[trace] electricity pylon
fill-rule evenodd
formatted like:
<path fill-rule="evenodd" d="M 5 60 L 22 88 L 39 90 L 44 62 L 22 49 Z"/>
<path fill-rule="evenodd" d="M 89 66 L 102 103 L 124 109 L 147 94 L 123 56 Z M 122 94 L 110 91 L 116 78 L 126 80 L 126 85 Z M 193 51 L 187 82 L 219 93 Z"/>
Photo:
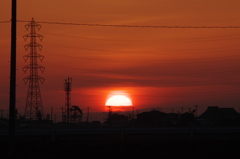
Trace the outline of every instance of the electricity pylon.
<path fill-rule="evenodd" d="M 25 25 L 26 30 L 30 30 L 30 33 L 23 36 L 23 37 L 26 42 L 29 37 L 30 39 L 30 43 L 24 46 L 27 51 L 29 50 L 30 53 L 24 56 L 23 57 L 25 61 L 26 62 L 29 58 L 30 64 L 22 68 L 25 73 L 29 70 L 29 76 L 23 79 L 25 84 L 29 83 L 28 84 L 28 89 L 26 102 L 25 111 L 25 115 L 26 119 L 33 120 L 41 120 L 43 115 L 43 109 L 41 95 L 39 84 L 40 82 L 42 85 L 45 79 L 42 77 L 38 75 L 38 70 L 39 70 L 43 73 L 45 69 L 46 68 L 38 64 L 38 60 L 43 61 L 44 58 L 45 57 L 37 53 L 38 50 L 42 50 L 42 45 L 38 44 L 37 42 L 37 38 L 39 38 L 41 42 L 43 38 L 43 36 L 41 35 L 36 33 L 36 31 L 41 29 L 41 25 L 40 25 L 34 21 L 34 18 L 32 18 L 31 22 Z"/>

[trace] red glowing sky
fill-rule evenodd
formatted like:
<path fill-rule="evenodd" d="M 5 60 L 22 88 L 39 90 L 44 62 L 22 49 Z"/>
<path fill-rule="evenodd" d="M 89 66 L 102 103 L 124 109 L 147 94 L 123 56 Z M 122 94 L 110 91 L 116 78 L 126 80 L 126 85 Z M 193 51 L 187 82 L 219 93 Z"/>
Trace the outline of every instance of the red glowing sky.
<path fill-rule="evenodd" d="M 45 73 L 39 75 L 46 79 L 41 88 L 42 98 L 45 112 L 48 113 L 52 106 L 59 114 L 65 102 L 63 87 L 64 79 L 72 76 L 72 104 L 78 105 L 84 110 L 90 106 L 90 111 L 97 112 L 105 111 L 105 104 L 107 96 L 110 91 L 121 90 L 129 93 L 136 109 L 147 109 L 158 108 L 163 111 L 177 111 L 182 107 L 194 109 L 194 105 L 200 105 L 199 109 L 205 110 L 208 105 L 215 105 L 238 108 L 240 89 L 239 81 L 240 55 L 240 29 L 182 29 L 123 27 L 111 27 L 67 25 L 40 23 L 42 27 L 38 33 L 44 36 L 43 42 L 39 42 L 43 47 L 39 54 L 44 55 L 46 59 L 40 64 L 46 67 Z M 240 12 L 239 7 L 240 1 L 234 0 L 221 0 L 217 1 L 209 0 L 194 1 L 188 0 L 140 0 L 104 0 L 98 1 L 90 0 L 86 1 L 72 0 L 67 2 L 62 0 L 34 0 L 20 0 L 18 4 L 18 20 L 30 21 L 32 17 L 38 22 L 61 22 L 114 25 L 151 26 L 240 26 L 239 16 Z M 1 84 L 0 97 L 1 102 L 0 109 L 8 110 L 10 38 L 10 23 L 0 23 Z M 29 53 L 24 50 L 24 45 L 28 43 L 23 40 L 22 36 L 29 33 L 24 29 L 25 22 L 18 22 L 17 38 L 17 86 L 17 104 L 20 114 L 24 112 L 27 88 L 22 79 L 28 75 L 23 73 L 22 67 L 27 65 L 21 57 Z M 0 6 L 1 14 L 0 21 L 7 21 L 11 19 L 11 6 L 10 1 L 3 1 Z"/>

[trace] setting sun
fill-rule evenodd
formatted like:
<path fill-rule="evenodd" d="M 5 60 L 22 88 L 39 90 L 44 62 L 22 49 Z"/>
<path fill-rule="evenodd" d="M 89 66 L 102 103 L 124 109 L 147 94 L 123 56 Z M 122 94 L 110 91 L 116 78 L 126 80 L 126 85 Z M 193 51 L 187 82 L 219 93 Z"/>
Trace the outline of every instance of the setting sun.
<path fill-rule="evenodd" d="M 105 105 L 108 106 L 132 106 L 132 101 L 127 97 L 123 95 L 115 95 L 111 97 L 106 101 Z"/>

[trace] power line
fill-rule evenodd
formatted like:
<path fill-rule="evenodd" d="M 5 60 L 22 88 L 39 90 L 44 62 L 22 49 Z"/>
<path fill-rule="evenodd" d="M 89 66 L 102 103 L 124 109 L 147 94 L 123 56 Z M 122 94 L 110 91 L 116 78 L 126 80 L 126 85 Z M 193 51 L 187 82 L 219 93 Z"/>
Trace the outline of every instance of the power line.
<path fill-rule="evenodd" d="M 10 21 L 0 21 L 0 23 L 8 23 L 12 21 Z"/>
<path fill-rule="evenodd" d="M 39 21 L 38 23 L 54 24 L 61 25 L 74 25 L 87 26 L 104 27 L 119 27 L 136 28 L 193 28 L 197 29 L 198 28 L 215 29 L 220 28 L 218 29 L 233 28 L 240 28 L 240 26 L 161 26 L 145 25 L 124 25 L 108 24 L 97 24 L 81 23 L 73 23 L 67 22 L 69 23 L 63 22 L 51 22 Z M 30 21 L 18 20 L 18 22 L 28 22 Z"/>
<path fill-rule="evenodd" d="M 138 51 L 116 50 L 102 49 L 92 48 L 80 47 L 76 46 L 72 46 L 64 44 L 60 44 L 49 42 L 44 42 L 50 45 L 48 46 L 54 46 L 71 49 L 76 49 L 89 51 L 93 51 L 109 53 L 120 53 L 135 54 L 133 53 L 142 54 L 140 53 L 146 54 L 144 53 L 153 54 L 169 54 L 167 55 L 174 54 L 188 54 L 197 53 L 201 54 L 208 53 L 206 54 L 210 53 L 207 51 L 211 51 L 212 55 L 214 53 L 224 52 L 228 51 L 239 51 L 239 49 L 234 49 L 222 50 L 230 47 L 220 47 L 210 48 L 198 49 L 194 49 L 194 52 L 193 49 L 183 50 L 176 50 L 175 52 L 171 51 L 154 51 L 148 50 Z M 239 47 L 237 46 L 231 46 L 231 48 L 235 47 Z"/>
<path fill-rule="evenodd" d="M 231 40 L 239 40 L 240 38 L 238 34 L 234 35 L 219 36 L 211 37 L 190 38 L 183 38 L 165 39 L 128 39 L 124 38 L 126 39 L 103 38 L 95 38 L 91 37 L 75 36 L 71 35 L 59 34 L 47 32 L 47 35 L 56 36 L 58 36 L 70 38 L 74 38 L 84 40 L 92 40 L 104 42 L 108 42 L 110 41 L 115 43 L 116 44 L 122 44 L 131 42 L 135 44 L 144 44 L 148 43 L 153 44 L 162 43 L 160 44 L 167 43 L 177 43 L 192 42 L 190 43 L 199 42 L 197 43 L 201 42 L 218 41 L 222 41 L 226 40 L 230 41 Z M 0 35 L 0 38 L 5 37 Z M 55 43 L 50 43 L 53 44 Z M 45 31 L 44 33 L 46 33 Z"/>
<path fill-rule="evenodd" d="M 62 22 L 53 22 L 39 21 L 38 23 L 54 24 L 61 25 L 74 25 L 87 26 L 104 27 L 117 27 L 134 28 L 178 28 L 185 29 L 183 28 L 203 29 L 235 29 L 233 28 L 239 29 L 240 27 L 240 26 L 172 26 L 162 25 L 158 26 L 150 25 L 128 25 L 106 24 L 98 24 L 80 23 Z M 31 21 L 19 20 L 16 22 L 29 22 Z M 10 21 L 0 21 L 0 23 L 8 23 L 12 21 Z"/>
<path fill-rule="evenodd" d="M 147 25 L 125 25 L 109 24 L 95 24 L 83 23 L 79 23 L 63 22 L 53 22 L 39 21 L 38 23 L 54 24 L 63 25 L 75 25 L 88 26 L 105 27 L 121 27 L 138 28 L 197 28 L 195 29 L 199 28 L 214 29 L 220 28 L 218 29 L 231 28 L 240 28 L 240 26 L 167 26 L 163 25 L 159 26 Z M 31 21 L 19 20 L 16 22 L 29 22 Z M 12 21 L 10 21 L 0 21 L 0 23 L 8 23 Z"/>

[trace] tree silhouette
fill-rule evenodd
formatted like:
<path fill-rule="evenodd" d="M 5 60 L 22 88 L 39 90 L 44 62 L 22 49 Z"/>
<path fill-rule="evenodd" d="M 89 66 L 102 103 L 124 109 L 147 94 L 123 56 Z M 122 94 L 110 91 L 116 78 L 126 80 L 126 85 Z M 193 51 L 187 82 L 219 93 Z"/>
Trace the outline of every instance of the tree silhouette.
<path fill-rule="evenodd" d="M 82 111 L 78 106 L 74 105 L 69 109 L 70 113 L 70 118 L 71 122 L 75 123 L 83 121 L 82 120 Z"/>

